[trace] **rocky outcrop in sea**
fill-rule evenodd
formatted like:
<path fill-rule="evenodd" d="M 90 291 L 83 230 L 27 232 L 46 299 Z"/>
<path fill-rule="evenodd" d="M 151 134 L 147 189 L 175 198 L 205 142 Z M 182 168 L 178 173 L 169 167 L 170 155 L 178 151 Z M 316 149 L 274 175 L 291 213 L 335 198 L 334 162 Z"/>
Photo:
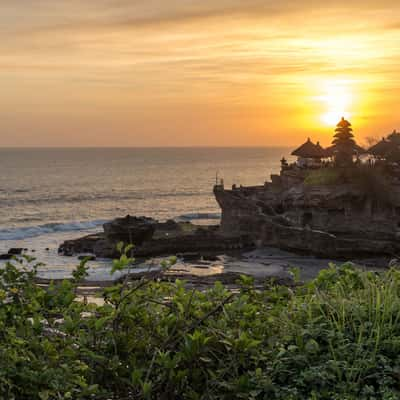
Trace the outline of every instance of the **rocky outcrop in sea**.
<path fill-rule="evenodd" d="M 185 255 L 185 258 L 193 258 L 232 251 L 244 250 L 254 248 L 253 242 L 247 235 L 237 234 L 222 234 L 218 226 L 197 226 L 189 222 L 176 222 L 172 220 L 162 222 L 146 217 L 128 216 L 116 219 L 103 225 L 103 232 L 86 236 L 78 239 L 65 241 L 59 248 L 59 255 L 71 256 L 81 254 L 89 254 L 104 258 L 118 258 L 117 244 L 121 242 L 127 244 L 134 244 L 133 254 L 137 257 L 152 257 L 162 255 Z"/>

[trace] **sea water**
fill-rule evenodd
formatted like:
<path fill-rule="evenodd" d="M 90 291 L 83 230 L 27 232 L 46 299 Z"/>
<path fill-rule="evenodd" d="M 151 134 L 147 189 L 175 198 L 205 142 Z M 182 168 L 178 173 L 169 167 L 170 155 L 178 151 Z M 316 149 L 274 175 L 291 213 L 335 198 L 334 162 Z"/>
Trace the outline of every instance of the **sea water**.
<path fill-rule="evenodd" d="M 78 260 L 57 256 L 57 247 L 65 240 L 100 231 L 103 223 L 114 218 L 128 215 L 146 215 L 161 220 L 172 218 L 197 222 L 219 223 L 220 211 L 212 192 L 216 178 L 223 178 L 226 187 L 233 185 L 261 185 L 274 173 L 278 173 L 282 156 L 289 158 L 290 149 L 286 148 L 128 148 L 58 149 L 47 148 L 42 149 L 0 149 L 0 253 L 5 252 L 11 247 L 21 247 L 29 249 L 29 253 L 48 265 L 45 269 L 47 276 L 62 277 L 69 273 Z M 92 264 L 95 271 L 94 278 L 102 277 L 109 269 L 109 262 L 101 261 Z"/>

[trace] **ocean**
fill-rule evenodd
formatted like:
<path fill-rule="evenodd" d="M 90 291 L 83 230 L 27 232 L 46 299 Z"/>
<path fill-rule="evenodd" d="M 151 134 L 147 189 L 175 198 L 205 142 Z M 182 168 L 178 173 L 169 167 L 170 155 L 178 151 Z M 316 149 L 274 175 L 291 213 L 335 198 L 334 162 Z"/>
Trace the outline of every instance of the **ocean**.
<path fill-rule="evenodd" d="M 70 148 L 60 149 L 47 148 L 43 149 L 0 149 L 0 254 L 12 247 L 28 248 L 39 260 L 48 264 L 47 271 L 49 276 L 57 277 L 64 276 L 77 261 L 70 258 L 57 256 L 57 248 L 62 241 L 98 231 L 103 223 L 114 218 L 127 215 L 146 215 L 161 220 L 171 218 L 201 222 L 219 223 L 220 211 L 212 192 L 216 177 L 223 178 L 226 186 L 234 184 L 251 185 L 263 184 L 271 174 L 279 171 L 282 155 L 289 159 L 289 148 L 95 148 L 85 149 Z M 100 268 L 107 270 L 107 266 L 100 263 Z"/>

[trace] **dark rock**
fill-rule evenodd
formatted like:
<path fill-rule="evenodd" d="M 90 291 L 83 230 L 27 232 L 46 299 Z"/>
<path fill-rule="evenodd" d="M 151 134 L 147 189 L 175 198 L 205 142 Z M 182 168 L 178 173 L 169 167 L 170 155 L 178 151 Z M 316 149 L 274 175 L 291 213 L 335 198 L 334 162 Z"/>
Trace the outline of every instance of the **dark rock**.
<path fill-rule="evenodd" d="M 0 254 L 0 260 L 10 260 L 13 256 L 17 256 L 22 254 L 24 250 L 23 248 L 10 248 L 6 254 Z"/>
<path fill-rule="evenodd" d="M 157 255 L 180 255 L 196 259 L 200 258 L 204 255 L 215 254 L 219 254 L 241 249 L 249 249 L 253 247 L 253 242 L 246 236 L 232 236 L 228 237 L 215 233 L 208 235 L 200 234 L 196 231 L 188 234 L 182 234 L 174 236 L 150 240 L 135 248 L 135 255 L 145 257 Z"/>
<path fill-rule="evenodd" d="M 158 223 L 158 225 L 157 227 L 159 230 L 164 229 L 170 231 L 178 231 L 182 225 L 182 224 L 176 222 L 176 221 L 170 219 L 163 223 Z"/>
<path fill-rule="evenodd" d="M 23 248 L 11 248 L 8 250 L 8 254 L 13 255 L 21 255 L 23 251 Z"/>
<path fill-rule="evenodd" d="M 125 217 L 116 219 L 103 225 L 105 237 L 112 242 L 123 242 L 127 244 L 132 244 L 139 245 L 146 241 L 150 240 L 153 236 L 157 222 L 154 219 L 145 217 L 135 217 L 128 215 Z"/>
<path fill-rule="evenodd" d="M 226 235 L 247 235 L 259 246 L 270 246 L 305 254 L 336 258 L 363 257 L 400 254 L 400 185 L 392 185 L 391 190 L 391 205 L 378 202 L 359 190 L 356 184 L 342 183 L 335 185 L 308 186 L 304 184 L 304 171 L 300 173 L 290 172 L 281 172 L 281 181 L 274 184 L 268 183 L 262 186 L 236 188 L 235 190 L 227 190 L 221 185 L 214 186 L 214 194 L 222 210 L 221 232 Z"/>
<path fill-rule="evenodd" d="M 100 242 L 105 240 L 104 234 L 91 234 L 93 235 L 88 235 L 78 239 L 74 240 L 68 240 L 63 243 L 58 249 L 58 253 L 67 256 L 72 256 L 75 254 L 83 253 L 96 254 L 94 250 L 96 245 Z M 114 250 L 115 252 L 115 245 Z"/>
<path fill-rule="evenodd" d="M 46 248 L 45 251 L 50 251 L 50 248 Z"/>
<path fill-rule="evenodd" d="M 209 254 L 207 255 L 203 255 L 203 260 L 208 261 L 218 261 L 218 256 L 213 254 Z"/>
<path fill-rule="evenodd" d="M 137 218 L 129 216 L 116 220 L 104 225 L 105 232 L 87 236 L 74 240 L 65 241 L 59 248 L 59 254 L 68 255 L 83 253 L 89 253 L 102 258 L 116 258 L 120 256 L 116 249 L 117 243 L 125 240 L 128 233 L 132 239 L 136 238 L 133 255 L 137 257 L 147 257 L 163 255 L 181 255 L 186 259 L 199 259 L 203 256 L 223 253 L 229 251 L 243 249 L 249 249 L 253 247 L 253 243 L 248 236 L 242 235 L 225 236 L 220 234 L 217 227 L 213 226 L 200 228 L 188 222 L 182 222 L 168 221 L 164 223 L 160 223 L 150 218 L 141 217 Z"/>

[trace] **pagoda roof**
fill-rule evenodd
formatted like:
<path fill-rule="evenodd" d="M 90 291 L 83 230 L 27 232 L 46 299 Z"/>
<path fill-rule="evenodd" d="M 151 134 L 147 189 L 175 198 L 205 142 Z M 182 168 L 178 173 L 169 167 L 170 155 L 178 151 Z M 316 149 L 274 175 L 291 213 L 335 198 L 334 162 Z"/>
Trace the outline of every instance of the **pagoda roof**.
<path fill-rule="evenodd" d="M 304 158 L 324 158 L 325 156 L 325 150 L 318 144 L 314 144 L 308 137 L 308 140 L 298 148 L 291 153 L 292 155 Z"/>
<path fill-rule="evenodd" d="M 340 128 L 351 127 L 351 123 L 344 118 L 343 116 L 340 121 L 336 126 L 338 127 L 336 128 Z"/>

